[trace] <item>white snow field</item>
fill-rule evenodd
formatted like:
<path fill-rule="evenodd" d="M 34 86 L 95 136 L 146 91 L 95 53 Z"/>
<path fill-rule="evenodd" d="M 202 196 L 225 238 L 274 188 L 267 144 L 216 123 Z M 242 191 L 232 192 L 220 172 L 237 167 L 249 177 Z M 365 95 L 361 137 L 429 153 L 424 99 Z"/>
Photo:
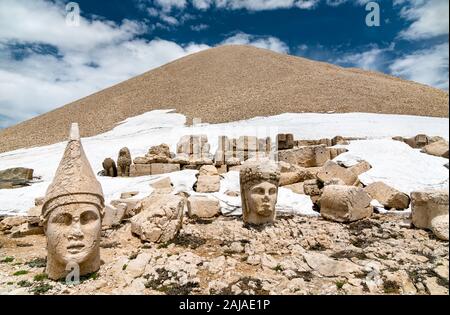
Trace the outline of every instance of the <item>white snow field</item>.
<path fill-rule="evenodd" d="M 259 117 L 242 121 L 219 124 L 198 124 L 192 127 L 185 126 L 186 117 L 170 110 L 156 110 L 125 120 L 110 131 L 96 136 L 82 139 L 83 146 L 95 173 L 102 169 L 102 162 L 106 157 L 117 158 L 118 151 L 125 146 L 129 148 L 133 157 L 143 156 L 151 146 L 166 143 L 171 147 L 171 151 L 176 152 L 176 144 L 182 135 L 193 134 L 207 134 L 211 147 L 211 154 L 217 149 L 219 135 L 238 137 L 243 135 L 270 136 L 275 139 L 277 133 L 293 133 L 296 139 L 317 139 L 339 135 L 351 137 L 363 137 L 367 140 L 352 141 L 347 147 L 350 151 L 339 156 L 335 159 L 352 165 L 359 160 L 366 160 L 374 167 L 359 177 L 364 184 L 376 181 L 382 181 L 406 193 L 416 190 L 427 189 L 449 189 L 449 170 L 443 166 L 449 160 L 421 153 L 403 143 L 391 140 L 392 135 L 409 137 L 421 133 L 433 136 L 440 136 L 448 139 L 449 121 L 445 118 L 360 113 L 336 114 L 289 113 L 268 117 Z M 19 167 L 34 168 L 34 176 L 40 176 L 42 180 L 34 182 L 30 187 L 0 190 L 0 214 L 10 214 L 24 215 L 34 204 L 34 198 L 43 196 L 54 175 L 67 142 L 62 142 L 53 145 L 23 149 L 0 154 L 0 169 Z M 153 192 L 148 183 L 165 176 L 170 176 L 176 191 L 186 191 L 192 194 L 196 171 L 187 170 L 169 174 L 131 178 L 121 178 L 97 177 L 102 185 L 107 203 L 120 197 L 121 192 L 132 191 L 140 192 L 135 198 L 142 198 Z M 221 181 L 221 191 L 211 195 L 220 200 L 223 214 L 241 214 L 240 197 L 229 197 L 223 193 L 227 190 L 239 191 L 239 172 L 228 172 Z M 297 214 L 308 215 L 318 215 L 312 209 L 312 203 L 309 196 L 296 194 L 285 188 L 280 188 L 277 209 Z"/>

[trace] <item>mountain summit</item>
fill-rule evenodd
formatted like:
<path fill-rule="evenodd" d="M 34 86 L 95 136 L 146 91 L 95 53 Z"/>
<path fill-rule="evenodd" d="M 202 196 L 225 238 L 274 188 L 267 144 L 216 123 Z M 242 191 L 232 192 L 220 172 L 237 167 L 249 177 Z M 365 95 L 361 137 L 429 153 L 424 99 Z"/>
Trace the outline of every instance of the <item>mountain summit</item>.
<path fill-rule="evenodd" d="M 174 109 L 190 118 L 199 117 L 205 122 L 218 123 L 291 112 L 363 112 L 448 117 L 448 93 L 431 87 L 375 72 L 337 66 L 248 46 L 229 45 L 217 47 L 187 56 L 34 118 L 0 131 L 0 153 L 25 147 L 49 144 L 65 140 L 67 136 L 67 127 L 73 122 L 78 122 L 83 136 L 91 136 L 110 130 L 120 121 L 155 109 Z"/>

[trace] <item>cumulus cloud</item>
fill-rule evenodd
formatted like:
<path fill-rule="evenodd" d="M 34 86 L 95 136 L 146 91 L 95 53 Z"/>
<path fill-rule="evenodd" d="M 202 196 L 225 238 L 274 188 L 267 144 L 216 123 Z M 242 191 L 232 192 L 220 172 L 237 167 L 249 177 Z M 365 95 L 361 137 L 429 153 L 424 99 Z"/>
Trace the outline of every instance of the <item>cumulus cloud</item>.
<path fill-rule="evenodd" d="M 413 23 L 406 29 L 400 32 L 399 36 L 404 39 L 411 40 L 419 40 L 434 37 L 436 36 L 449 34 L 449 0 L 434 0 L 430 1 L 416 0 L 398 0 L 393 4 L 398 5 L 406 5 L 401 9 L 400 16 Z"/>
<path fill-rule="evenodd" d="M 367 70 L 378 71 L 382 72 L 388 62 L 388 58 L 386 55 L 387 52 L 393 51 L 395 45 L 391 44 L 388 48 L 380 48 L 376 45 L 372 45 L 372 47 L 364 51 L 353 53 L 348 53 L 334 60 L 334 63 L 339 64 L 345 66 L 349 66 L 361 68 Z"/>
<path fill-rule="evenodd" d="M 310 9 L 316 6 L 321 0 L 192 0 L 192 6 L 200 10 L 205 10 L 210 8 L 214 6 L 217 8 L 222 9 L 235 10 L 244 9 L 252 11 L 259 11 L 268 10 L 283 9 L 292 8 L 296 7 L 302 9 Z"/>
<path fill-rule="evenodd" d="M 449 79 L 448 75 L 449 67 L 449 43 L 443 43 L 428 49 L 420 50 L 402 57 L 393 62 L 390 67 L 392 74 L 411 80 L 446 90 L 449 88 Z"/>
<path fill-rule="evenodd" d="M 58 2 L 54 3 L 43 0 L 34 0 L 30 11 L 30 1 L 17 1 L 1 0 L 0 8 L 0 127 L 4 127 L 32 117 L 68 103 L 139 74 L 189 54 L 209 48 L 209 46 L 201 43 L 190 43 L 182 45 L 162 39 L 147 40 L 138 38 L 145 26 L 132 21 L 125 21 L 119 25 L 109 21 L 81 18 L 79 27 L 69 28 L 65 22 L 65 11 L 63 5 Z M 247 44 L 282 52 L 287 52 L 287 46 L 277 38 L 242 34 L 237 34 L 220 44 L 234 43 Z M 13 18 L 11 12 L 15 13 Z"/>
<path fill-rule="evenodd" d="M 269 36 L 257 36 L 244 33 L 240 32 L 233 36 L 228 38 L 221 43 L 223 45 L 251 45 L 260 48 L 269 49 L 281 53 L 289 53 L 289 47 L 284 42 L 279 39 L 275 37 Z"/>

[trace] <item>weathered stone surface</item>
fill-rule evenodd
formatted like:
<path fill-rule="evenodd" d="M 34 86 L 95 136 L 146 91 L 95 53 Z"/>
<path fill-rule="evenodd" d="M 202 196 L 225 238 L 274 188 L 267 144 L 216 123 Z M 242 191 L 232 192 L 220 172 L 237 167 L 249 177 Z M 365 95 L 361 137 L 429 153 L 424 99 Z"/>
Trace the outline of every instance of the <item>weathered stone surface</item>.
<path fill-rule="evenodd" d="M 105 209 L 105 213 L 104 217 L 102 221 L 102 226 L 105 227 L 113 227 L 119 225 L 125 217 L 127 208 L 129 206 L 125 203 L 120 203 L 115 206 L 106 206 Z"/>
<path fill-rule="evenodd" d="M 211 176 L 219 175 L 218 171 L 216 167 L 212 165 L 203 165 L 205 166 L 201 166 L 199 170 L 199 174 L 200 176 L 204 175 Z"/>
<path fill-rule="evenodd" d="M 188 213 L 189 217 L 207 218 L 211 218 L 217 216 L 220 212 L 220 208 L 219 201 L 214 198 L 210 198 L 206 196 L 190 196 L 187 201 Z"/>
<path fill-rule="evenodd" d="M 330 159 L 334 159 L 335 158 L 341 154 L 348 152 L 348 149 L 344 148 L 334 148 L 332 147 L 327 149 L 330 151 Z"/>
<path fill-rule="evenodd" d="M 342 180 L 346 185 L 353 185 L 358 183 L 358 179 L 356 175 L 351 171 L 343 167 L 332 161 L 328 161 L 322 167 L 322 169 L 318 172 L 317 177 L 320 181 L 325 182 L 334 178 L 338 178 Z"/>
<path fill-rule="evenodd" d="M 318 271 L 322 275 L 326 277 L 333 277 L 340 276 L 352 273 L 360 272 L 362 269 L 361 267 L 349 261 L 340 261 L 330 258 L 323 254 L 317 253 L 304 253 L 303 256 L 308 265 L 314 270 Z"/>
<path fill-rule="evenodd" d="M 298 148 L 287 150 L 282 150 L 278 152 L 278 157 L 279 161 L 283 161 L 291 164 L 300 166 L 305 167 L 309 167 L 322 166 L 326 161 L 330 160 L 330 151 L 324 146 L 321 145 L 317 146 L 306 146 Z"/>
<path fill-rule="evenodd" d="M 132 164 L 130 167 L 130 177 L 148 176 L 151 175 L 151 164 Z"/>
<path fill-rule="evenodd" d="M 282 187 L 288 189 L 289 189 L 293 192 L 299 194 L 305 194 L 304 188 L 304 184 L 303 182 L 301 183 L 297 183 L 284 186 Z"/>
<path fill-rule="evenodd" d="M 161 179 L 150 184 L 151 187 L 154 188 L 156 193 L 160 193 L 167 194 L 173 191 L 173 185 L 171 181 L 170 177 L 165 177 Z"/>
<path fill-rule="evenodd" d="M 220 176 L 218 175 L 211 176 L 205 175 L 199 175 L 198 178 L 196 185 L 196 191 L 200 193 L 207 193 L 218 192 L 220 189 Z"/>
<path fill-rule="evenodd" d="M 306 180 L 314 179 L 315 177 L 313 174 L 306 169 L 302 168 L 295 171 L 289 172 L 281 173 L 280 182 L 280 186 L 284 186 L 296 183 L 302 182 Z"/>
<path fill-rule="evenodd" d="M 31 235 L 35 235 L 44 234 L 44 230 L 42 226 L 30 225 L 32 224 L 26 223 L 21 224 L 23 225 L 13 227 L 11 230 L 11 235 L 9 235 L 13 238 L 17 238 Z"/>
<path fill-rule="evenodd" d="M 349 143 L 349 141 L 345 138 L 341 136 L 335 136 L 335 137 L 331 139 L 331 144 L 332 146 L 339 145 L 348 145 Z"/>
<path fill-rule="evenodd" d="M 206 135 L 186 135 L 181 137 L 177 145 L 177 154 L 186 154 L 190 156 L 194 156 L 198 158 L 210 155 L 209 150 L 210 152 L 210 146 L 208 142 L 208 139 Z"/>
<path fill-rule="evenodd" d="M 346 185 L 344 181 L 338 178 L 333 178 L 323 183 L 324 186 L 337 185 Z"/>
<path fill-rule="evenodd" d="M 355 174 L 357 176 L 366 172 L 370 170 L 373 167 L 367 161 L 363 161 L 349 168 L 349 170 Z"/>
<path fill-rule="evenodd" d="M 10 216 L 12 217 L 7 217 L 3 219 L 0 223 L 0 231 L 7 231 L 13 228 L 21 225 L 25 223 L 27 223 L 27 218 L 23 216 Z"/>
<path fill-rule="evenodd" d="M 426 229 L 431 229 L 431 222 L 435 217 L 449 214 L 449 198 L 448 191 L 423 191 L 421 192 L 412 192 L 411 195 L 412 222 L 415 227 Z"/>
<path fill-rule="evenodd" d="M 399 137 L 401 136 L 394 137 L 391 139 L 404 142 L 413 148 L 422 148 L 430 143 L 430 137 L 424 134 L 420 134 L 410 138 Z"/>
<path fill-rule="evenodd" d="M 32 180 L 33 178 L 33 174 L 34 170 L 29 168 L 17 167 L 19 168 L 12 168 L 0 171 L 0 180 L 5 180 L 3 181 L 12 180 Z"/>
<path fill-rule="evenodd" d="M 306 180 L 304 183 L 304 191 L 306 195 L 313 196 L 317 196 L 321 195 L 321 189 L 322 185 L 317 179 L 313 179 L 311 180 Z"/>
<path fill-rule="evenodd" d="M 436 217 L 432 219 L 430 225 L 430 229 L 432 230 L 436 237 L 440 239 L 445 241 L 449 241 L 449 216 L 448 214 L 446 215 L 441 215 Z"/>
<path fill-rule="evenodd" d="M 146 157 L 136 157 L 133 161 L 134 164 L 149 164 L 151 163 L 151 159 L 150 159 Z"/>
<path fill-rule="evenodd" d="M 422 148 L 421 152 L 431 155 L 436 156 L 447 158 L 449 157 L 449 144 L 448 142 L 444 140 L 439 140 L 441 141 L 434 142 L 429 144 Z"/>
<path fill-rule="evenodd" d="M 185 199 L 182 197 L 174 195 L 160 194 L 156 194 L 142 200 L 139 206 L 141 209 L 140 213 L 131 218 L 131 232 L 139 236 L 141 240 L 156 243 L 166 242 L 169 241 L 175 237 L 181 228 L 182 224 L 183 214 Z"/>
<path fill-rule="evenodd" d="M 125 271 L 127 274 L 133 278 L 137 278 L 143 275 L 144 272 L 147 265 L 150 261 L 152 257 L 150 254 L 146 253 L 141 253 L 134 259 L 129 262 Z"/>
<path fill-rule="evenodd" d="M 136 207 L 139 202 L 139 200 L 137 199 L 119 199 L 117 200 L 112 200 L 110 203 L 111 206 L 116 208 L 121 206 L 121 204 L 127 205 L 126 206 L 125 213 L 125 217 L 131 217 L 138 213 L 138 211 L 140 211 L 141 210 L 136 208 Z"/>
<path fill-rule="evenodd" d="M 370 204 L 371 200 L 370 196 L 361 188 L 350 186 L 331 185 L 324 187 L 322 195 L 320 199 L 320 213 L 325 218 L 339 222 L 351 222 L 372 216 L 373 209 Z"/>
<path fill-rule="evenodd" d="M 158 175 L 163 174 L 180 171 L 180 164 L 172 164 L 156 163 L 152 163 L 154 164 L 150 164 L 150 169 L 151 175 Z"/>
<path fill-rule="evenodd" d="M 218 174 L 223 174 L 228 172 L 228 168 L 227 165 L 219 165 L 221 166 L 217 167 L 217 170 Z"/>
<path fill-rule="evenodd" d="M 382 182 L 377 182 L 370 184 L 363 189 L 373 198 L 378 201 L 386 208 L 391 209 L 391 208 L 399 210 L 408 209 L 410 202 L 409 196 L 389 186 Z"/>
<path fill-rule="evenodd" d="M 131 198 L 139 194 L 139 191 L 131 191 L 129 192 L 125 192 L 121 193 L 120 199 L 126 199 Z"/>
<path fill-rule="evenodd" d="M 165 162 L 166 161 L 171 158 L 172 155 L 170 151 L 170 147 L 166 144 L 163 143 L 163 144 L 155 146 L 153 146 L 149 149 L 147 155 L 146 153 L 146 157 L 150 158 L 150 159 L 159 157 L 162 159 L 163 159 L 165 158 Z"/>

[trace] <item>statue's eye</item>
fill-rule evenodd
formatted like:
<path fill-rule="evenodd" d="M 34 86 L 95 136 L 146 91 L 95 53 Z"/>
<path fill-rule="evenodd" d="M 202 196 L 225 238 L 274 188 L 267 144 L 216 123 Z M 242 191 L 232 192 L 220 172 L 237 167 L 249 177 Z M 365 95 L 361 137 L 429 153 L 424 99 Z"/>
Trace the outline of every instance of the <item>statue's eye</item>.
<path fill-rule="evenodd" d="M 91 211 L 86 211 L 82 213 L 80 217 L 80 223 L 83 225 L 90 223 L 97 220 L 98 219 L 98 215 L 95 212 Z"/>
<path fill-rule="evenodd" d="M 253 193 L 258 194 L 263 194 L 265 193 L 263 188 L 259 187 L 257 187 L 253 189 Z"/>
<path fill-rule="evenodd" d="M 276 194 L 276 192 L 277 192 L 275 188 L 271 188 L 269 191 L 269 194 L 274 195 L 272 194 Z"/>
<path fill-rule="evenodd" d="M 65 225 L 70 225 L 72 221 L 72 217 L 70 214 L 66 213 L 60 213 L 62 214 L 58 214 L 50 221 L 53 223 Z"/>

